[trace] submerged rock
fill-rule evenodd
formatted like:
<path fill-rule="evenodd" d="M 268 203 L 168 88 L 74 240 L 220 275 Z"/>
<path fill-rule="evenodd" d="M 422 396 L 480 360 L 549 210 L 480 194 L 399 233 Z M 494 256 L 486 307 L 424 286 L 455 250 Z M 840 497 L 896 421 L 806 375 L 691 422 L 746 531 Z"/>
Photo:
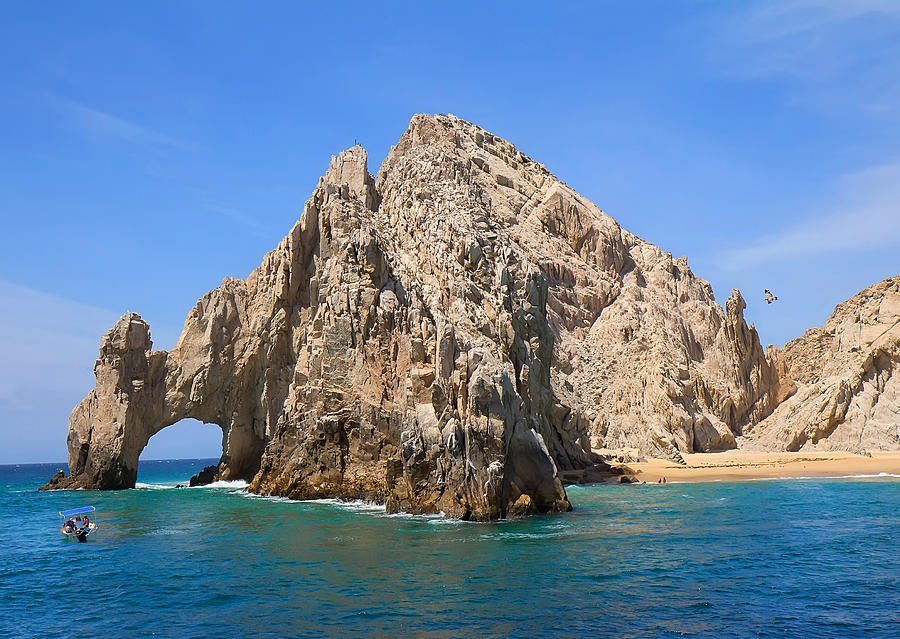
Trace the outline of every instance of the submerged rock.
<path fill-rule="evenodd" d="M 202 486 L 211 484 L 216 481 L 217 482 L 219 469 L 217 466 L 207 466 L 196 475 L 192 476 L 189 481 L 189 487 Z"/>

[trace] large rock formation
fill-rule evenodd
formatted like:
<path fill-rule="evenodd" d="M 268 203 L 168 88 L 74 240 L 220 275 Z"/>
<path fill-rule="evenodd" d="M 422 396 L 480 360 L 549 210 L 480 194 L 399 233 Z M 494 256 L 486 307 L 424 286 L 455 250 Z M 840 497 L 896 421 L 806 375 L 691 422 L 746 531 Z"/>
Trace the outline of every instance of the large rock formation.
<path fill-rule="evenodd" d="M 782 352 L 783 376 L 792 379 L 798 386 L 797 392 L 779 406 L 769 417 L 750 429 L 742 442 L 742 448 L 794 451 L 813 449 L 859 451 L 900 449 L 900 277 L 892 277 L 867 288 L 852 298 L 838 305 L 823 327 L 810 329 L 801 337 L 786 344 Z"/>
<path fill-rule="evenodd" d="M 189 416 L 224 429 L 219 477 L 252 479 L 251 491 L 302 498 L 325 497 L 366 498 L 388 503 L 389 508 L 481 519 L 569 508 L 558 473 L 596 463 L 595 449 L 629 447 L 678 459 L 680 453 L 735 447 L 735 437 L 767 416 L 795 388 L 777 351 L 763 352 L 755 330 L 743 320 L 744 301 L 735 290 L 723 309 L 716 304 L 710 285 L 692 273 L 685 262 L 636 237 L 506 141 L 456 117 L 418 115 L 385 160 L 376 179 L 367 172 L 365 152 L 357 146 L 335 157 L 290 233 L 246 280 L 227 279 L 192 308 L 177 346 L 169 352 L 152 352 L 147 324 L 134 314 L 124 316 L 104 339 L 96 366 L 97 386 L 72 413 L 69 424 L 70 477 L 53 481 L 51 487 L 133 487 L 139 453 L 156 431 Z"/>
<path fill-rule="evenodd" d="M 442 510 L 452 516 L 486 519 L 513 514 L 569 509 L 552 451 L 568 464 L 589 465 L 591 457 L 560 435 L 553 425 L 556 403 L 549 376 L 554 338 L 547 320 L 547 284 L 537 268 L 509 251 L 459 259 L 460 247 L 471 250 L 465 233 L 456 238 L 451 225 L 469 229 L 491 212 L 457 158 L 446 158 L 442 176 L 435 173 L 445 150 L 419 136 L 438 121 L 419 117 L 386 163 L 378 188 L 366 169 L 366 154 L 359 146 L 336 156 L 291 232 L 245 281 L 229 279 L 201 299 L 189 315 L 180 340 L 171 352 L 152 352 L 147 324 L 137 315 L 125 315 L 105 337 L 96 367 L 97 386 L 72 413 L 69 426 L 70 476 L 49 487 L 133 487 L 139 454 L 153 433 L 187 416 L 220 425 L 224 433 L 220 477 L 253 479 L 251 490 L 302 498 L 332 496 L 373 499 L 416 513 Z M 438 208 L 435 197 L 445 197 L 460 206 Z M 452 244 L 429 243 L 439 235 Z"/>

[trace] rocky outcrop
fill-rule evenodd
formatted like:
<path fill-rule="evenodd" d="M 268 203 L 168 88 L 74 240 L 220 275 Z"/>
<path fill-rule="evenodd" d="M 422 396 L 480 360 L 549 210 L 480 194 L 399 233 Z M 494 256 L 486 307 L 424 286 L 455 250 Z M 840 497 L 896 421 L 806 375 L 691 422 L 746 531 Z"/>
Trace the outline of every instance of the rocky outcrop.
<path fill-rule="evenodd" d="M 383 217 L 401 217 L 414 229 L 423 199 L 413 192 L 423 180 L 403 176 L 420 158 L 399 162 L 388 179 L 397 182 L 379 192 L 366 169 L 366 153 L 358 147 L 336 156 L 291 232 L 245 281 L 228 279 L 192 308 L 179 342 L 171 352 L 152 352 L 147 324 L 135 313 L 124 316 L 104 339 L 95 371 L 98 385 L 73 412 L 69 426 L 70 476 L 51 487 L 133 487 L 140 450 L 157 430 L 188 416 L 219 425 L 224 430 L 221 478 L 252 478 L 251 490 L 302 498 L 326 496 L 373 499 L 411 512 L 445 512 L 453 516 L 479 519 L 569 509 L 551 452 L 568 448 L 551 423 L 555 403 L 549 375 L 554 336 L 546 319 L 547 284 L 536 268 L 522 260 L 484 276 L 493 283 L 479 294 L 491 296 L 494 306 L 490 328 L 474 323 L 473 317 L 483 316 L 483 300 L 448 294 L 448 284 L 461 289 L 468 278 L 454 255 L 427 250 L 417 232 L 416 245 L 386 253 L 396 238 Z M 433 273 L 419 272 L 409 258 L 457 265 L 456 281 L 435 286 Z M 591 463 L 584 451 L 571 450 L 566 463 Z M 434 152 L 428 145 L 414 144 L 413 155 Z M 433 219 L 435 231 L 447 222 Z M 377 207 L 386 194 L 391 204 Z"/>
<path fill-rule="evenodd" d="M 292 230 L 246 280 L 227 279 L 192 308 L 178 343 L 170 352 L 152 352 L 147 324 L 135 314 L 125 315 L 105 337 L 96 367 L 97 386 L 73 412 L 69 425 L 70 476 L 54 485 L 111 488 L 134 486 L 138 455 L 154 432 L 187 416 L 218 425 L 224 430 L 220 478 L 249 480 L 251 491 L 301 498 L 326 497 L 363 498 L 386 503 L 389 509 L 483 519 L 569 508 L 559 474 L 595 465 L 597 448 L 632 447 L 678 459 L 681 453 L 735 447 L 735 437 L 768 415 L 791 390 L 775 350 L 766 354 L 743 317 L 744 301 L 735 290 L 723 309 L 716 304 L 710 285 L 693 274 L 685 262 L 625 231 L 614 220 L 509 143 L 456 117 L 419 115 L 389 153 L 376 178 L 368 173 L 365 152 L 357 146 L 335 157 Z"/>
<path fill-rule="evenodd" d="M 58 488 L 90 487 L 111 488 L 135 485 L 138 457 L 151 435 L 167 425 L 161 413 L 165 392 L 166 352 L 151 353 L 150 326 L 136 313 L 126 313 L 101 340 L 100 353 L 94 367 L 96 386 L 72 411 L 68 426 L 69 467 L 72 472 L 71 477 L 56 475 L 47 487 Z"/>
<path fill-rule="evenodd" d="M 205 486 L 217 481 L 219 470 L 218 466 L 207 466 L 196 475 L 192 476 L 189 480 L 189 487 Z"/>
<path fill-rule="evenodd" d="M 786 344 L 781 355 L 783 379 L 790 379 L 797 385 L 797 391 L 767 418 L 749 429 L 741 447 L 756 449 L 793 451 L 814 449 L 855 451 L 900 449 L 900 277 L 892 277 L 867 288 L 852 298 L 838 305 L 823 327 L 810 329 L 801 337 Z"/>

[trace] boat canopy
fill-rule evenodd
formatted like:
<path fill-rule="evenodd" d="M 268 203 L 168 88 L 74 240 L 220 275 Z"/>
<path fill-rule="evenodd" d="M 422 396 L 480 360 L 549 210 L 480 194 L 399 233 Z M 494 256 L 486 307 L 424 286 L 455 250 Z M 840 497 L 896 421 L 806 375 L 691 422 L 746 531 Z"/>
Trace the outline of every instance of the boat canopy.
<path fill-rule="evenodd" d="M 77 508 L 65 511 L 60 511 L 59 514 L 62 517 L 68 517 L 89 512 L 92 512 L 96 510 L 94 506 L 85 506 L 83 507 Z"/>

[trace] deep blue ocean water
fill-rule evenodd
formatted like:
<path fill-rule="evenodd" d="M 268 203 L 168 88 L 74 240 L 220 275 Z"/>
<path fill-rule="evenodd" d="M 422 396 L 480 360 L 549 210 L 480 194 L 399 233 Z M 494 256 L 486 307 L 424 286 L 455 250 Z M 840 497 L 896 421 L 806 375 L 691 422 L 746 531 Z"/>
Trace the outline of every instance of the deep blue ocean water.
<path fill-rule="evenodd" d="M 109 492 L 36 492 L 58 465 L 0 466 L 0 510 L 5 521 L 0 548 L 0 637 L 531 637 L 900 637 L 900 480 L 894 477 L 629 486 L 609 485 L 567 487 L 575 510 L 568 514 L 486 524 L 457 522 L 435 517 L 387 516 L 379 507 L 257 498 L 235 484 L 191 489 L 172 488 L 215 459 L 141 463 L 137 490 Z M 87 504 L 97 506 L 98 532 L 82 545 L 60 536 L 57 511 Z"/>

